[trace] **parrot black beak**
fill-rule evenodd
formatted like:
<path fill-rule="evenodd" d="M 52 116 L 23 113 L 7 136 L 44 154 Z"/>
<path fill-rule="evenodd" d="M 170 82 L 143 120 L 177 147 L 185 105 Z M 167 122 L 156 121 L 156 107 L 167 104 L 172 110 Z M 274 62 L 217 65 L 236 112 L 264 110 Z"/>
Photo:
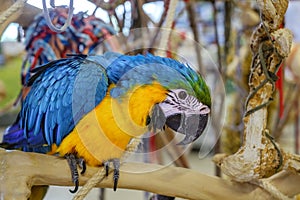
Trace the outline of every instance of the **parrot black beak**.
<path fill-rule="evenodd" d="M 186 114 L 178 113 L 180 114 L 175 114 L 168 117 L 167 117 L 166 121 L 166 125 L 175 131 L 181 133 L 185 135 L 185 137 L 182 141 L 177 144 L 181 145 L 186 145 L 191 143 L 201 136 L 207 124 L 208 120 L 208 114 L 192 114 L 188 116 L 184 115 Z"/>

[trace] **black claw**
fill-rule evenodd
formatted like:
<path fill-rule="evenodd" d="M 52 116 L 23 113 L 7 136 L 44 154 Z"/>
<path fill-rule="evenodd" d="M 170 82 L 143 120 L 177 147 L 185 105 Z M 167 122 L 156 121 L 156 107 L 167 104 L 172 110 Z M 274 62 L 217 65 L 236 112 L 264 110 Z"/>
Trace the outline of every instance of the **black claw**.
<path fill-rule="evenodd" d="M 114 169 L 113 176 L 113 180 L 114 184 L 113 186 L 113 190 L 116 191 L 118 183 L 119 177 L 119 176 L 120 160 L 118 159 L 113 159 L 109 160 L 103 163 L 106 173 L 106 176 L 108 176 L 109 172 L 109 166 L 112 161 Z"/>
<path fill-rule="evenodd" d="M 84 174 L 86 170 L 86 164 L 84 159 L 83 158 L 79 158 L 78 160 L 77 158 L 77 163 L 82 170 L 81 169 L 81 174 Z"/>
<path fill-rule="evenodd" d="M 106 178 L 108 176 L 109 172 L 109 163 L 111 162 L 107 161 L 105 163 L 104 161 L 104 166 L 106 174 Z"/>
<path fill-rule="evenodd" d="M 119 169 L 114 169 L 114 172 L 113 177 L 114 183 L 113 190 L 116 191 L 118 183 L 119 177 Z"/>
<path fill-rule="evenodd" d="M 119 159 L 114 159 L 113 162 L 114 168 L 114 172 L 113 176 L 114 184 L 113 190 L 116 191 L 118 183 L 119 177 L 119 173 L 120 163 Z"/>
<path fill-rule="evenodd" d="M 113 190 L 116 191 L 118 183 L 118 177 L 116 180 L 114 177 L 114 185 Z"/>
<path fill-rule="evenodd" d="M 84 174 L 86 170 L 86 163 L 84 161 L 82 164 L 82 169 L 81 174 Z"/>
<path fill-rule="evenodd" d="M 68 190 L 72 193 L 76 193 L 78 191 L 79 185 L 79 181 L 77 180 L 76 179 L 74 183 L 75 185 L 75 186 L 74 190 L 70 190 L 72 189 Z"/>
<path fill-rule="evenodd" d="M 83 174 L 84 173 L 86 169 L 86 165 L 84 159 L 80 158 L 79 159 L 73 154 L 66 154 L 65 156 L 68 162 L 71 172 L 72 180 L 75 186 L 74 190 L 68 190 L 72 193 L 76 193 L 78 191 L 79 183 L 79 176 L 77 168 L 77 166 L 78 164 L 80 168 L 82 168 L 81 174 Z"/>

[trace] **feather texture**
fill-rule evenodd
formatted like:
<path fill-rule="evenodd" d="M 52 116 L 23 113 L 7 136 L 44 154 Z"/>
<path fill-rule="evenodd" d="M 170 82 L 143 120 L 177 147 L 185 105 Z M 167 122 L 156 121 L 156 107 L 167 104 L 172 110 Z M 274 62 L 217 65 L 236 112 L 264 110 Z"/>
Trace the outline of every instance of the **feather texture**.
<path fill-rule="evenodd" d="M 182 88 L 205 104 L 210 106 L 210 99 L 209 90 L 201 76 L 188 66 L 168 58 L 163 58 L 149 54 L 145 56 L 141 55 L 133 56 L 122 55 L 117 53 L 108 52 L 100 56 L 87 56 L 81 55 L 54 61 L 32 70 L 26 86 L 32 88 L 23 102 L 21 110 L 15 123 L 6 130 L 3 141 L 25 151 L 45 152 L 50 151 L 53 144 L 57 145 L 60 153 L 72 152 L 76 149 L 81 149 L 83 155 L 90 155 L 90 153 L 99 147 L 100 142 L 89 150 L 83 147 L 82 142 L 95 140 L 96 128 L 89 128 L 87 118 L 96 115 L 98 120 L 102 125 L 102 133 L 112 140 L 123 151 L 130 140 L 144 132 L 133 129 L 126 120 L 130 119 L 145 132 L 147 123 L 147 118 L 152 107 L 165 99 L 168 91 L 172 89 Z M 124 107 L 126 115 L 120 115 L 112 109 Z M 85 127 L 83 135 L 75 130 L 80 127 Z M 119 131 L 121 125 L 127 130 L 125 134 Z M 81 143 L 73 142 L 77 140 L 81 138 Z M 130 132 L 129 138 L 127 132 Z"/>
<path fill-rule="evenodd" d="M 75 57 L 54 61 L 33 70 L 33 74 L 28 83 L 31 89 L 24 101 L 19 116 L 14 125 L 7 129 L 3 139 L 4 142 L 11 143 L 16 143 L 16 147 L 24 146 L 24 150 L 31 151 L 35 151 L 34 146 L 41 146 L 48 150 L 50 145 L 55 144 L 59 145 L 64 137 L 71 132 L 80 119 L 98 105 L 105 96 L 108 84 L 108 80 L 104 68 L 97 63 L 88 60 L 80 56 Z M 23 143 L 11 140 L 15 137 L 15 127 L 19 128 L 18 136 Z"/>

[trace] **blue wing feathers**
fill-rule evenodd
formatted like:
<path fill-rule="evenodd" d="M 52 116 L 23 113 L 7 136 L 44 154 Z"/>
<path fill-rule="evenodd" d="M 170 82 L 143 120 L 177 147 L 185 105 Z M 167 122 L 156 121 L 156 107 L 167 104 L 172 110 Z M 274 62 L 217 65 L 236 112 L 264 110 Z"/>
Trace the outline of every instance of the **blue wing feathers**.
<path fill-rule="evenodd" d="M 41 124 L 42 118 L 43 118 L 43 114 L 39 112 L 37 115 L 36 124 Z M 42 128 L 38 126 L 34 126 L 33 129 L 33 135 L 38 135 L 39 131 L 41 131 Z"/>
<path fill-rule="evenodd" d="M 14 144 L 16 148 L 22 147 L 26 151 L 34 151 L 45 152 L 46 149 L 49 150 L 49 145 L 54 143 L 59 145 L 64 137 L 73 129 L 75 125 L 82 117 L 93 109 L 105 96 L 108 85 L 108 81 L 103 67 L 95 62 L 85 60 L 84 57 L 80 56 L 54 61 L 35 69 L 31 71 L 32 75 L 26 84 L 32 88 L 23 102 L 19 117 L 14 125 L 7 129 L 3 138 L 3 142 Z M 75 105 L 73 103 L 74 99 L 78 100 Z"/>

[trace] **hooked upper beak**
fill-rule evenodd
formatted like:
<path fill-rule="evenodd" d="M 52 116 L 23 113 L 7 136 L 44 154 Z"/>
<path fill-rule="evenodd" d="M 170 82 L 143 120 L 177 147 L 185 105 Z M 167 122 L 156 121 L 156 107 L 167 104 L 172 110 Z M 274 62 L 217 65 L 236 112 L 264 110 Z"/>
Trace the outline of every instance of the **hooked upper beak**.
<path fill-rule="evenodd" d="M 208 120 L 208 114 L 191 114 L 187 115 L 183 113 L 178 113 L 167 117 L 166 121 L 166 125 L 175 131 L 181 133 L 185 135 L 185 137 L 182 141 L 177 144 L 181 145 L 186 145 L 191 143 L 201 136 L 207 124 Z"/>
<path fill-rule="evenodd" d="M 155 105 L 152 111 L 151 120 L 149 126 L 149 130 L 156 132 L 156 130 L 160 130 L 166 125 L 173 130 L 177 132 L 185 135 L 185 138 L 177 144 L 184 145 L 189 144 L 196 140 L 203 132 L 208 122 L 208 117 L 210 112 L 210 108 L 208 106 L 201 104 L 195 109 L 183 109 L 184 107 L 173 106 L 172 104 L 164 102 Z"/>

